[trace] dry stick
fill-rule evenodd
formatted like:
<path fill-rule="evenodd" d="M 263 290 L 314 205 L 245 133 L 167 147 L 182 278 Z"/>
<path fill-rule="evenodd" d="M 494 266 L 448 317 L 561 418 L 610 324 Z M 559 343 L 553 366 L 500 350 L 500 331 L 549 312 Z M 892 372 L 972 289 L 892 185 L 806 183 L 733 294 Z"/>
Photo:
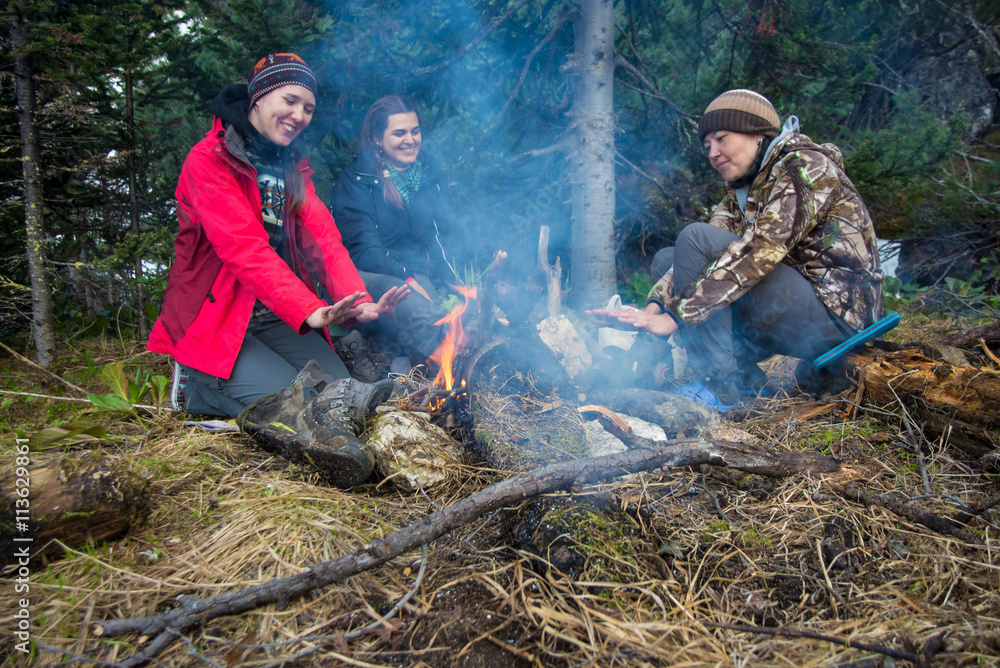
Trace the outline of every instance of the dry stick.
<path fill-rule="evenodd" d="M 629 440 L 647 447 L 595 458 L 557 463 L 529 471 L 492 485 L 387 537 L 376 540 L 350 554 L 318 564 L 300 573 L 204 599 L 186 596 L 178 598 L 179 607 L 159 615 L 149 617 L 112 620 L 94 623 L 95 636 L 113 637 L 131 633 L 154 637 L 145 650 L 125 660 L 120 666 L 139 666 L 153 658 L 176 638 L 176 634 L 200 626 L 217 617 L 241 613 L 268 604 L 296 599 L 315 589 L 342 581 L 356 574 L 375 568 L 416 547 L 434 540 L 482 515 L 525 499 L 558 490 L 664 466 L 674 467 L 707 464 L 732 467 L 768 475 L 784 476 L 794 472 L 828 472 L 838 470 L 835 460 L 818 455 L 797 468 L 780 457 L 736 443 L 695 439 L 656 442 L 630 435 Z"/>
<path fill-rule="evenodd" d="M 702 623 L 708 627 L 750 633 L 765 634 L 784 637 L 798 637 L 824 641 L 866 651 L 871 651 L 898 659 L 909 661 L 918 666 L 924 666 L 929 665 L 929 661 L 940 647 L 943 634 L 935 635 L 927 641 L 924 652 L 920 654 L 894 649 L 853 640 L 808 631 L 792 629 L 716 623 L 707 621 Z"/>
<path fill-rule="evenodd" d="M 18 353 L 2 343 L 0 343 L 0 348 L 2 348 L 23 362 L 62 383 L 68 387 L 84 395 L 88 395 L 87 391 L 55 374 L 27 358 Z"/>
<path fill-rule="evenodd" d="M 24 396 L 48 399 L 61 401 L 65 401 L 91 403 L 90 399 L 86 399 L 70 397 L 63 397 L 57 396 L 7 390 L 0 390 L 0 395 L 7 395 Z M 162 407 L 140 404 L 132 404 L 132 407 L 146 410 L 153 413 L 161 411 L 171 412 L 177 410 L 171 407 Z"/>
<path fill-rule="evenodd" d="M 981 537 L 966 529 L 953 520 L 911 507 L 901 502 L 894 493 L 879 495 L 868 494 L 860 490 L 856 482 L 848 482 L 840 487 L 838 491 L 849 499 L 863 504 L 867 506 L 876 506 L 885 508 L 904 518 L 922 525 L 936 532 L 953 536 L 967 543 L 978 546 L 986 546 Z"/>
<path fill-rule="evenodd" d="M 1000 495 L 994 495 L 981 502 L 975 504 L 962 510 L 952 518 L 955 522 L 965 523 L 974 517 L 981 515 L 986 511 L 1000 504 Z"/>

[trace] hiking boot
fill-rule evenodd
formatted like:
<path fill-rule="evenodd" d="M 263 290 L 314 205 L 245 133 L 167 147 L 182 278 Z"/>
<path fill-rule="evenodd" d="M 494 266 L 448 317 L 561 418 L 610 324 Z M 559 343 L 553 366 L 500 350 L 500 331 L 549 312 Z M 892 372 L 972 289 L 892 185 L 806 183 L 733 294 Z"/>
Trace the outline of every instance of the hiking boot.
<path fill-rule="evenodd" d="M 298 426 L 300 416 L 312 402 L 333 385 L 357 382 L 350 379 L 339 381 L 323 371 L 316 361 L 310 360 L 288 387 L 278 392 L 264 397 L 240 413 L 237 419 L 238 426 L 259 446 L 288 460 L 315 468 L 333 485 L 340 488 L 349 488 L 363 483 L 374 469 L 374 459 L 363 444 L 350 429 L 339 433 L 327 433 L 322 441 L 314 440 L 309 433 L 301 434 Z"/>
<path fill-rule="evenodd" d="M 293 462 L 313 467 L 333 485 L 344 489 L 354 487 L 363 483 L 374 469 L 374 458 L 363 442 L 350 433 L 339 434 L 322 443 L 312 441 L 297 433 L 289 427 L 280 423 L 268 423 L 258 424 L 247 420 L 245 410 L 237 420 L 241 430 L 264 449 Z"/>
<path fill-rule="evenodd" d="M 770 389 L 766 387 L 768 380 L 766 373 L 756 364 L 750 363 L 740 366 L 739 393 L 744 396 L 759 395 L 765 396 L 771 394 Z"/>
<path fill-rule="evenodd" d="M 294 428 L 296 417 L 303 409 L 329 385 L 336 382 L 335 378 L 325 372 L 315 360 L 310 360 L 297 375 L 289 386 L 276 393 L 263 397 L 244 412 L 247 420 L 257 424 L 276 423 Z"/>
<path fill-rule="evenodd" d="M 352 377 L 366 383 L 372 383 L 385 377 L 385 373 L 380 372 L 373 359 L 361 334 L 358 330 L 354 330 L 349 334 L 338 339 L 334 345 L 334 349 L 345 365 Z"/>
<path fill-rule="evenodd" d="M 298 414 L 295 425 L 298 432 L 304 436 L 318 442 L 325 442 L 341 434 L 359 435 L 363 432 L 366 420 L 378 405 L 386 401 L 392 393 L 394 385 L 391 380 L 385 380 L 370 384 L 349 378 L 339 380 L 330 385 L 314 399 Z"/>

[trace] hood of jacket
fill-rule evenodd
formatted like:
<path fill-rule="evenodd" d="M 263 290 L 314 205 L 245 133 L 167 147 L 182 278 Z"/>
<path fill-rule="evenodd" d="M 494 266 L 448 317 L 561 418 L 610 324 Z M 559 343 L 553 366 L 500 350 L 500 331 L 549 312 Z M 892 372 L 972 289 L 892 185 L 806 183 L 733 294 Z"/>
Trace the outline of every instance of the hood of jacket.
<path fill-rule="evenodd" d="M 252 124 L 248 117 L 250 106 L 249 95 L 245 84 L 233 84 L 223 88 L 210 104 L 209 111 L 221 120 L 226 130 L 235 129 L 242 141 L 242 149 L 267 158 L 279 157 L 287 149 L 276 145 L 261 135 Z M 297 154 L 301 156 L 304 152 L 300 137 L 296 137 L 292 144 Z"/>

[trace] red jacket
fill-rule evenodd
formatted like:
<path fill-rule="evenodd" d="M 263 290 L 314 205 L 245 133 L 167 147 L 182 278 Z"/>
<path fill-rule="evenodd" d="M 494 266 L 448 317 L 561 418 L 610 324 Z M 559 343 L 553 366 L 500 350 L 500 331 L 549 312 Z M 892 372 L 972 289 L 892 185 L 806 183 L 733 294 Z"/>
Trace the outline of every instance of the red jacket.
<path fill-rule="evenodd" d="M 260 196 L 255 172 L 242 151 L 242 139 L 234 130 L 228 135 L 217 117 L 210 132 L 190 151 L 182 169 L 177 189 L 179 231 L 175 240 L 175 261 L 171 269 L 162 309 L 146 347 L 151 351 L 171 355 L 177 362 L 220 378 L 229 378 L 245 336 L 256 298 L 301 335 L 312 329 L 304 321 L 313 311 L 328 304 L 318 297 L 311 281 L 299 279 L 310 271 L 336 301 L 356 291 L 365 293 L 358 303 L 372 301 L 342 242 L 329 210 L 316 195 L 307 161 L 299 163 L 307 195 L 304 205 L 284 224 L 294 265 L 291 269 L 270 246 L 263 224 Z"/>

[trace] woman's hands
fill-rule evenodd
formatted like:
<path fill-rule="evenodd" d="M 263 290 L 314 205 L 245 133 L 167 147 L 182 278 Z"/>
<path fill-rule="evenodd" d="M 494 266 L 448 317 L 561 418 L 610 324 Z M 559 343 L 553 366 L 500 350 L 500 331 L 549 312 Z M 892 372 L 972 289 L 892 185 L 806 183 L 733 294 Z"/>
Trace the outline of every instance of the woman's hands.
<path fill-rule="evenodd" d="M 358 305 L 361 313 L 355 316 L 359 322 L 365 323 L 370 322 L 376 319 L 381 315 L 391 315 L 397 306 L 411 294 L 410 288 L 403 286 L 395 286 L 384 293 L 377 303 L 372 303 L 368 302 Z"/>
<path fill-rule="evenodd" d="M 613 310 L 609 309 L 590 310 L 584 311 L 590 321 L 601 326 L 612 327 L 625 330 L 643 329 L 657 336 L 665 337 L 675 332 L 678 328 L 676 323 L 670 315 L 662 312 L 658 305 L 654 303 L 647 306 L 645 310 L 630 308 Z"/>
<path fill-rule="evenodd" d="M 352 305 L 363 296 L 364 292 L 356 292 L 343 298 L 332 306 L 327 306 L 317 309 L 306 318 L 306 324 L 314 329 L 319 329 L 332 324 L 338 324 L 346 320 L 358 317 L 361 313 L 361 309 Z"/>
<path fill-rule="evenodd" d="M 354 306 L 355 302 L 363 296 L 364 292 L 356 292 L 345 297 L 332 306 L 321 307 L 310 314 L 305 321 L 308 326 L 317 329 L 333 324 L 339 324 L 352 318 L 363 323 L 371 322 L 381 315 L 391 315 L 397 306 L 411 294 L 408 287 L 394 287 L 383 294 L 377 303 L 367 302 Z"/>

